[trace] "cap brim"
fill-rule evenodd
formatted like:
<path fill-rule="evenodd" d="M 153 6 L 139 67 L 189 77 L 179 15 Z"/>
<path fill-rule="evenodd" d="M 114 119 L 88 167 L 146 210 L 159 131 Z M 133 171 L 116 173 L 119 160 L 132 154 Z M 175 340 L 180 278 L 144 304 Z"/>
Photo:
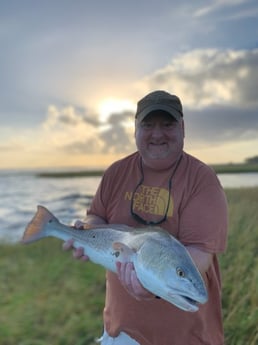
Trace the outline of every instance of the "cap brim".
<path fill-rule="evenodd" d="M 158 105 L 155 104 L 148 107 L 147 107 L 141 112 L 137 114 L 136 113 L 136 118 L 138 121 L 142 121 L 149 113 L 160 110 L 165 111 L 178 121 L 182 118 L 182 117 L 181 113 L 174 108 L 170 107 L 171 106 L 161 105 L 160 104 Z"/>

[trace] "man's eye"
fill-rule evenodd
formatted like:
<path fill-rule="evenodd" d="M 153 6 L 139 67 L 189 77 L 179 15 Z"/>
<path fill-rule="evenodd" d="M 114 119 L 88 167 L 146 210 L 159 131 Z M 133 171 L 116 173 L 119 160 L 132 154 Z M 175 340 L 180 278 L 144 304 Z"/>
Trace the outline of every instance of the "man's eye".
<path fill-rule="evenodd" d="M 163 122 L 163 127 L 166 128 L 172 128 L 176 126 L 176 122 L 165 122 L 164 124 Z"/>
<path fill-rule="evenodd" d="M 142 124 L 141 124 L 143 128 L 149 129 L 147 128 L 152 128 L 152 123 L 148 122 L 142 122 Z"/>

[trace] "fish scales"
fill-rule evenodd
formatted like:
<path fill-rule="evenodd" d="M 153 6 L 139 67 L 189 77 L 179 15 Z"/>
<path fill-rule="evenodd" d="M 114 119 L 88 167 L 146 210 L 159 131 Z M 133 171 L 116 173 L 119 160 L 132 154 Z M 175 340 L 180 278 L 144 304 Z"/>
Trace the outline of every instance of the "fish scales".
<path fill-rule="evenodd" d="M 116 261 L 129 262 L 133 262 L 136 273 L 139 280 L 144 287 L 155 295 L 159 296 L 170 303 L 185 311 L 197 311 L 199 307 L 198 303 L 204 304 L 208 298 L 206 287 L 200 273 L 194 263 L 185 247 L 176 239 L 166 231 L 158 227 L 134 228 L 125 225 L 109 224 L 90 227 L 86 230 L 81 230 L 75 229 L 60 223 L 56 217 L 43 206 L 38 206 L 38 210 L 31 221 L 25 229 L 21 242 L 25 244 L 33 242 L 49 236 L 58 238 L 65 241 L 71 238 L 74 238 L 74 247 L 83 247 L 86 254 L 92 262 L 98 264 L 111 271 L 116 272 Z"/>

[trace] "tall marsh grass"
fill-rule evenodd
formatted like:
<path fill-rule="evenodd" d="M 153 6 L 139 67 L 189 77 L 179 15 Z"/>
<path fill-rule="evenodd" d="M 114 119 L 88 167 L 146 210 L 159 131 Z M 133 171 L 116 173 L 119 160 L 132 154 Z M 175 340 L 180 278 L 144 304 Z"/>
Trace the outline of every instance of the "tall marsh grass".
<path fill-rule="evenodd" d="M 91 264 L 84 264 L 71 259 L 71 255 L 62 251 L 60 241 L 53 239 L 47 239 L 28 246 L 0 244 L 0 345 L 93 345 L 95 338 L 101 334 L 102 328 L 102 311 L 104 303 L 105 288 L 104 281 L 105 272 L 101 267 Z M 227 252 L 220 257 L 223 282 L 223 308 L 226 345 L 256 345 L 258 341 L 258 312 L 257 308 L 258 304 L 257 290 L 258 284 L 258 188 L 252 189 L 227 190 L 230 223 L 228 245 Z"/>
<path fill-rule="evenodd" d="M 220 258 L 223 282 L 223 302 L 224 324 L 226 340 L 226 345 L 258 345 L 258 188 L 238 189 L 226 190 L 229 204 L 229 217 L 230 223 L 229 228 L 228 247 L 226 252 Z"/>

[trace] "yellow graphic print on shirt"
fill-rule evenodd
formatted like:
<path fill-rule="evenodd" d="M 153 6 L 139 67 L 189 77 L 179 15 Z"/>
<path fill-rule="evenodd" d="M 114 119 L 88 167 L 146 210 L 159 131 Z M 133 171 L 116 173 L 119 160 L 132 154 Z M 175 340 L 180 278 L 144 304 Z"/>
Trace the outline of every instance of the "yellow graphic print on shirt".
<path fill-rule="evenodd" d="M 169 191 L 163 188 L 141 185 L 134 194 L 133 207 L 134 212 L 141 213 L 150 214 L 159 216 L 163 216 L 166 214 L 168 203 L 170 204 L 168 209 L 167 216 L 170 217 L 173 215 L 173 201 L 172 196 L 169 195 Z M 133 193 L 125 192 L 125 200 L 129 200 L 131 201 Z"/>

